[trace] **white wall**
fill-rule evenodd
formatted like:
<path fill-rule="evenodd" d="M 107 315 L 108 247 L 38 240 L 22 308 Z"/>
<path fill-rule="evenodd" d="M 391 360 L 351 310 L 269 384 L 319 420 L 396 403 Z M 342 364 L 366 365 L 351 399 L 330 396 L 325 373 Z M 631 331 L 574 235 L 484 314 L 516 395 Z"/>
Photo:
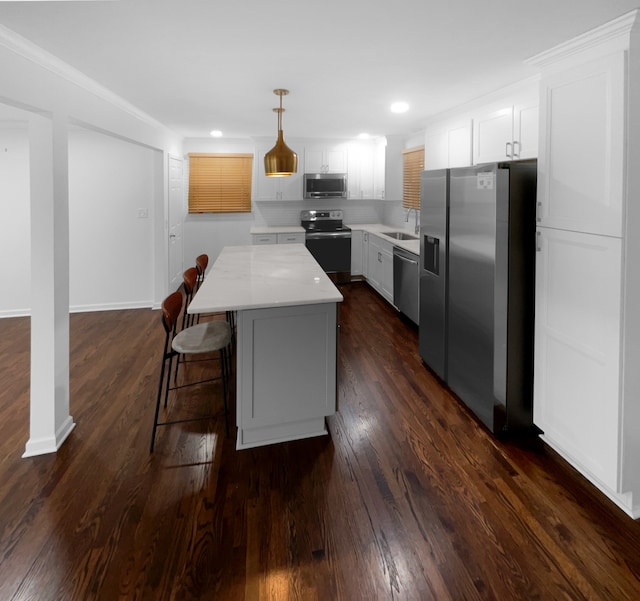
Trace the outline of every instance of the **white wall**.
<path fill-rule="evenodd" d="M 0 316 L 15 316 L 28 314 L 30 306 L 30 267 L 31 253 L 30 230 L 29 161 L 29 145 L 26 124 L 22 126 L 15 124 L 0 124 L 0 222 L 2 226 L 2 234 L 0 238 Z"/>
<path fill-rule="evenodd" d="M 186 139 L 183 146 L 184 154 L 183 248 L 184 270 L 195 265 L 195 258 L 202 253 L 209 255 L 209 265 L 214 261 L 224 246 L 250 244 L 251 240 L 249 232 L 254 220 L 254 213 L 198 214 L 188 214 L 188 180 L 189 174 L 188 153 L 254 153 L 253 141 L 249 139 L 222 139 L 218 140 L 212 139 Z"/>
<path fill-rule="evenodd" d="M 26 124 L 34 114 L 50 118 L 55 115 L 58 123 L 67 123 L 69 139 L 70 271 L 70 306 L 74 310 L 156 305 L 166 293 L 168 273 L 167 223 L 165 217 L 167 198 L 167 154 L 182 156 L 182 140 L 160 123 L 51 55 L 0 25 L 0 121 L 13 119 L 12 112 L 23 115 Z M 30 313 L 30 251 L 29 144 L 25 124 L 24 138 L 12 133 L 13 153 L 0 150 L 3 154 L 0 170 L 11 172 L 0 180 L 0 214 L 5 231 L 0 242 L 0 317 Z M 148 220 L 138 220 L 137 209 L 147 207 L 149 212 Z M 62 138 L 57 138 L 57 147 L 63 147 Z"/>
<path fill-rule="evenodd" d="M 154 159 L 157 151 L 91 131 L 74 129 L 69 137 L 70 285 L 70 303 L 72 311 L 79 311 L 152 306 L 154 294 L 153 281 L 154 248 L 153 241 L 154 207 Z M 140 219 L 138 211 L 146 211 L 146 217 Z"/>
<path fill-rule="evenodd" d="M 154 297 L 154 220 L 156 208 L 154 204 L 154 161 L 160 152 L 91 131 L 73 128 L 69 136 L 70 310 L 79 311 L 152 306 Z M 14 126 L 0 128 L 0 222 L 4 225 L 0 243 L 0 317 L 30 314 L 30 256 L 29 143 L 26 128 Z M 148 210 L 148 217 L 142 220 L 138 217 L 138 209 Z"/>

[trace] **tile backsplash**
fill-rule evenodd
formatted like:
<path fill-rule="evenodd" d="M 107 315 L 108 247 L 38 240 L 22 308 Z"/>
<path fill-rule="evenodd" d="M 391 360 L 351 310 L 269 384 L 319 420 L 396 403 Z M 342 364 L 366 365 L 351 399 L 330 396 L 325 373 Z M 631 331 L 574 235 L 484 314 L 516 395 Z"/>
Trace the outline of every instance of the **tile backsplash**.
<path fill-rule="evenodd" d="M 377 200 L 370 201 L 342 199 L 318 201 L 265 201 L 254 202 L 253 208 L 254 218 L 254 225 L 265 226 L 300 225 L 300 211 L 313 209 L 320 210 L 334 210 L 339 209 L 343 211 L 343 222 L 348 223 L 383 223 L 386 202 Z"/>

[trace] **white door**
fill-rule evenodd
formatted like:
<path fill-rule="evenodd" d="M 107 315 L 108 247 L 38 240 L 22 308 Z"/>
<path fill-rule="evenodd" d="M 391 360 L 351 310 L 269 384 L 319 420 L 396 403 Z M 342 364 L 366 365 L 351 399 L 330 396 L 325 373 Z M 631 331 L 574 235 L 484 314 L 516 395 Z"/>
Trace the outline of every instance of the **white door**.
<path fill-rule="evenodd" d="M 182 282 L 183 260 L 182 227 L 184 194 L 183 196 L 183 161 L 180 157 L 169 156 L 169 201 L 169 217 L 168 230 L 169 238 L 168 242 L 169 272 L 169 292 L 175 291 Z"/>

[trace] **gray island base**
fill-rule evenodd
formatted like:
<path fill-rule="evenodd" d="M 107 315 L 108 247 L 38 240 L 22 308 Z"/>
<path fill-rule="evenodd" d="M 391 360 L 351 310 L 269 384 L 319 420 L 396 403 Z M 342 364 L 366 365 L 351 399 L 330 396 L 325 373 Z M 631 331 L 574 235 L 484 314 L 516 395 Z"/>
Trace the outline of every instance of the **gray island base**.
<path fill-rule="evenodd" d="M 236 447 L 241 449 L 327 434 L 325 417 L 336 412 L 337 388 L 336 384 L 338 304 L 344 298 L 303 244 L 225 247 L 209 272 L 189 308 L 189 313 L 207 313 L 237 310 L 236 412 L 238 429 Z"/>

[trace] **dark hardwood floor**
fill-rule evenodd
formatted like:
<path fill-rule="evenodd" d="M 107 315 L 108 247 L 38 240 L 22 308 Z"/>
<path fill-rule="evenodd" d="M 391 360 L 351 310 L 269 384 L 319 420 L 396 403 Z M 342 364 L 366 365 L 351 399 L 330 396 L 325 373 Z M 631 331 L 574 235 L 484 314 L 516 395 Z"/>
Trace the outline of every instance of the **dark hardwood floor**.
<path fill-rule="evenodd" d="M 630 519 L 538 440 L 496 440 L 426 370 L 417 353 L 417 332 L 363 283 L 343 286 L 339 364 L 339 412 L 328 420 L 330 436 L 236 452 L 233 437 L 225 439 L 223 422 L 193 422 L 161 428 L 153 456 L 148 451 L 163 332 L 158 311 L 138 310 L 71 315 L 71 411 L 77 426 L 58 454 L 21 459 L 28 436 L 29 319 L 0 319 L 0 601 L 116 600 L 430 600 L 640 600 L 640 524 Z M 209 384 L 193 389 L 188 401 L 171 402 L 171 412 L 203 412 L 219 384 Z"/>

